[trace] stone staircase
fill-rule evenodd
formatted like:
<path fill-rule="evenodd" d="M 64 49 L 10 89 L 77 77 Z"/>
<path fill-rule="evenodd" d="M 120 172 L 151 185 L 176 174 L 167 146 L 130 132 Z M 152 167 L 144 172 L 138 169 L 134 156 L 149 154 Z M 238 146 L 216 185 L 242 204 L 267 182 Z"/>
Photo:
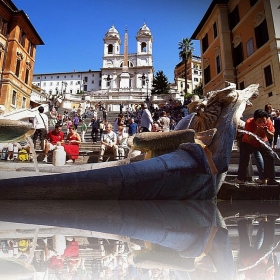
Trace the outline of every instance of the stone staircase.
<path fill-rule="evenodd" d="M 100 145 L 100 141 L 97 141 L 97 143 L 93 143 L 92 141 L 91 132 L 91 126 L 88 125 L 91 123 L 91 118 L 84 118 L 85 122 L 88 127 L 87 131 L 85 134 L 85 142 L 81 143 L 80 148 L 80 157 L 75 161 L 78 163 L 86 163 L 84 162 L 91 163 L 98 162 L 98 154 Z M 113 124 L 118 115 L 119 112 L 108 112 L 107 119 L 111 124 Z M 38 153 L 42 153 L 38 157 L 38 161 L 44 160 L 43 159 L 43 154 L 40 149 L 40 145 L 39 140 L 37 140 L 35 149 L 36 149 Z M 58 108 L 58 112 L 61 116 L 62 115 L 66 109 L 62 108 Z M 66 126 L 62 125 L 62 130 L 65 134 L 66 136 L 67 131 Z M 80 135 L 81 129 L 81 121 L 78 126 L 78 132 Z M 98 118 L 103 116 L 102 111 L 98 111 Z M 53 130 L 54 126 L 50 125 L 48 130 Z M 105 155 L 104 159 L 106 160 L 108 159 Z M 50 120 L 50 118 L 49 113 L 47 113 L 47 114 Z"/>
<path fill-rule="evenodd" d="M 76 163 L 85 163 L 85 162 L 89 163 L 98 162 L 98 153 L 100 145 L 100 141 L 97 141 L 97 143 L 92 143 L 91 132 L 91 127 L 89 126 L 87 131 L 85 135 L 85 142 L 81 143 L 80 148 L 80 156 Z M 231 180 L 237 176 L 238 167 L 239 159 L 239 152 L 236 146 L 234 146 L 232 151 L 230 164 L 229 169 L 227 175 L 227 180 Z M 108 112 L 107 119 L 112 125 L 120 112 Z M 280 179 L 280 161 L 277 159 L 275 159 L 275 164 L 276 180 Z M 255 164 L 255 160 L 252 155 L 252 172 L 253 170 L 252 176 L 258 176 L 258 172 Z M 85 122 L 87 126 L 91 123 L 91 119 L 86 117 Z M 59 107 L 58 112 L 62 116 L 65 109 Z M 102 111 L 98 111 L 98 118 L 101 117 L 102 119 Z M 280 158 L 280 149 L 276 149 L 275 151 Z M 61 130 L 66 134 L 66 128 L 64 125 Z M 80 134 L 81 128 L 81 123 L 79 123 L 78 131 Z M 39 142 L 38 140 L 36 148 L 39 149 Z M 54 129 L 54 127 L 50 126 L 49 129 Z M 106 156 L 105 159 L 106 161 Z"/>

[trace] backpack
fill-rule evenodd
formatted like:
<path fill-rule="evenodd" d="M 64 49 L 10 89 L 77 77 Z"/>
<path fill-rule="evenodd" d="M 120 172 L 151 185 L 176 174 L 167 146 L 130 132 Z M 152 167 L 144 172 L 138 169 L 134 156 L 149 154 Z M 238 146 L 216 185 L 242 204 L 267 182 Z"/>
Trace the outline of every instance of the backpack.
<path fill-rule="evenodd" d="M 3 148 L 1 154 L 1 160 L 7 160 L 8 152 L 8 148 Z"/>
<path fill-rule="evenodd" d="M 26 150 L 25 149 L 21 149 L 18 153 L 18 159 L 21 161 L 27 161 L 29 158 L 29 156 Z"/>

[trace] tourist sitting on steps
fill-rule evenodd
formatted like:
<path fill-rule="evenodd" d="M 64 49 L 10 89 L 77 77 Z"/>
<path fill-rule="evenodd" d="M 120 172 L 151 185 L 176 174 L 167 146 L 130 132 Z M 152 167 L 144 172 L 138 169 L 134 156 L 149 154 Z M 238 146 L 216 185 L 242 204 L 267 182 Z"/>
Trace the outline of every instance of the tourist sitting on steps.
<path fill-rule="evenodd" d="M 104 133 L 103 134 L 101 140 L 101 144 L 99 156 L 99 160 L 103 162 L 103 158 L 105 151 L 109 150 L 113 151 L 114 155 L 114 157 L 117 161 L 118 157 L 119 159 L 117 141 L 117 137 L 116 133 L 112 131 L 112 126 L 109 122 L 105 127 L 106 132 Z"/>
<path fill-rule="evenodd" d="M 55 129 L 50 131 L 47 135 L 47 139 L 44 152 L 45 156 L 43 160 L 43 162 L 47 162 L 47 160 L 48 152 L 51 151 L 55 150 L 57 147 L 57 146 L 61 146 L 61 143 L 64 143 L 64 133 L 61 131 L 62 129 L 61 125 L 57 124 L 55 127 Z"/>
<path fill-rule="evenodd" d="M 74 163 L 77 158 L 78 158 L 79 152 L 79 146 L 81 143 L 81 138 L 79 134 L 75 131 L 75 129 L 74 125 L 71 125 L 69 128 L 69 132 L 67 136 L 66 140 L 64 144 L 62 144 L 66 153 L 69 157 L 70 159 L 65 162 L 67 163 Z"/>

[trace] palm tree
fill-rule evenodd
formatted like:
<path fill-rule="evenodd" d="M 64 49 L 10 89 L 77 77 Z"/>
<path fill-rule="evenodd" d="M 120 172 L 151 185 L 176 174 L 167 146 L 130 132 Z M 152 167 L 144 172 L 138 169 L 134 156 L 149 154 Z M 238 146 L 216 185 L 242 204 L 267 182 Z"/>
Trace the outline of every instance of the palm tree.
<path fill-rule="evenodd" d="M 184 62 L 185 80 L 185 95 L 187 92 L 187 79 L 188 75 L 187 68 L 188 63 L 192 58 L 192 54 L 194 51 L 193 43 L 191 39 L 185 38 L 184 37 L 180 43 L 179 41 L 179 45 L 178 49 L 180 50 L 179 54 L 179 58 Z"/>

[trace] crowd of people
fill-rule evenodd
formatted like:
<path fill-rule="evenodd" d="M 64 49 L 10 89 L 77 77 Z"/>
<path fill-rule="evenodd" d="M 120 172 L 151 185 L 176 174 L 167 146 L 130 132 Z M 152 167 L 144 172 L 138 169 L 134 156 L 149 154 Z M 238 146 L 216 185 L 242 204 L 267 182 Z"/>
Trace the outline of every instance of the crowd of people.
<path fill-rule="evenodd" d="M 35 132 L 33 140 L 35 146 L 39 137 L 41 148 L 45 154 L 43 162 L 48 162 L 48 152 L 55 150 L 57 146 L 63 146 L 65 151 L 69 158 L 68 162 L 75 162 L 79 154 L 79 146 L 82 142 L 86 142 L 85 135 L 87 131 L 91 129 L 91 137 L 93 143 L 100 143 L 99 161 L 103 161 L 104 152 L 108 151 L 112 152 L 115 160 L 123 159 L 129 153 L 128 138 L 138 133 L 147 132 L 168 132 L 174 129 L 177 122 L 183 117 L 187 115 L 187 106 L 183 106 L 177 102 L 171 102 L 160 108 L 152 106 L 148 109 L 147 103 L 130 107 L 128 105 L 124 112 L 124 105 L 120 106 L 120 113 L 113 123 L 108 122 L 107 117 L 107 112 L 102 104 L 98 104 L 98 108 L 92 107 L 86 108 L 84 112 L 80 108 L 73 107 L 72 111 L 65 110 L 62 116 L 57 112 L 55 107 L 50 108 L 49 121 L 47 115 L 43 113 L 44 109 L 40 105 L 38 112 L 33 121 Z M 62 131 L 63 125 L 67 129 L 66 136 Z M 48 131 L 48 126 L 54 126 L 54 130 Z M 91 119 L 90 123 L 86 125 L 86 119 Z M 98 112 L 102 112 L 102 116 L 98 116 Z"/>
<path fill-rule="evenodd" d="M 79 154 L 79 147 L 81 143 L 86 142 L 85 136 L 88 130 L 91 130 L 91 139 L 93 143 L 100 143 L 99 161 L 103 161 L 105 152 L 112 152 L 116 161 L 126 157 L 129 151 L 128 139 L 138 133 L 149 132 L 156 132 L 165 133 L 174 130 L 178 122 L 184 117 L 188 115 L 188 105 L 192 100 L 183 105 L 180 102 L 171 100 L 160 107 L 152 105 L 148 107 L 148 103 L 137 104 L 130 106 L 120 106 L 120 111 L 116 119 L 111 123 L 108 121 L 107 112 L 102 102 L 95 107 L 88 107 L 83 112 L 80 105 L 77 109 L 74 105 L 71 111 L 65 110 L 62 117 L 53 105 L 48 116 L 45 112 L 42 106 L 38 107 L 38 111 L 32 120 L 35 131 L 33 138 L 34 145 L 36 148 L 36 142 L 39 138 L 41 149 L 45 155 L 43 161 L 47 162 L 48 152 L 56 149 L 56 147 L 62 145 L 69 158 L 68 162 L 75 162 Z M 244 182 L 246 179 L 246 169 L 251 153 L 255 156 L 259 173 L 258 183 L 262 183 L 279 184 L 275 181 L 274 162 L 274 158 L 270 151 L 252 135 L 242 133 L 239 137 L 241 159 L 238 173 L 237 182 Z M 272 108 L 271 104 L 267 104 L 264 110 L 257 110 L 253 118 L 247 119 L 244 129 L 255 134 L 272 148 L 280 148 L 280 142 L 279 138 L 280 130 L 280 110 L 276 110 Z M 30 155 L 30 146 L 27 142 L 10 144 L 2 143 L 0 148 L 2 151 L 2 159 L 11 160 L 16 157 L 21 149 L 26 150 Z M 67 133 L 62 133 L 62 127 L 66 127 Z M 49 131 L 49 126 L 54 126 L 55 128 Z"/>

